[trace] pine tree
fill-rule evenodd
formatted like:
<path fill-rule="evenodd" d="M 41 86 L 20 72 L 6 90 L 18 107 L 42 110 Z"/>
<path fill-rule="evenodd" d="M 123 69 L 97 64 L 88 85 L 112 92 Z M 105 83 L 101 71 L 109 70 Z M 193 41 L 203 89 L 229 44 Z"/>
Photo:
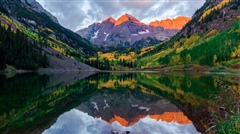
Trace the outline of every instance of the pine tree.
<path fill-rule="evenodd" d="M 5 56 L 4 51 L 2 46 L 1 46 L 0 47 L 0 70 L 4 70 L 6 67 Z M 1 45 L 1 43 L 0 44 Z"/>
<path fill-rule="evenodd" d="M 6 30 L 5 26 L 0 25 L 0 41 L 5 45 L 0 45 L 1 47 L 0 61 L 1 63 L 0 68 L 5 68 L 7 63 L 8 64 L 12 65 L 19 69 L 25 69 L 32 70 L 36 69 L 40 67 L 47 67 L 49 66 L 49 62 L 47 58 L 47 56 L 42 55 L 42 48 L 38 49 L 35 41 L 30 39 L 29 37 L 19 30 L 14 31 L 16 32 L 12 31 L 10 24 Z M 40 51 L 38 53 L 37 49 L 38 50 Z"/>

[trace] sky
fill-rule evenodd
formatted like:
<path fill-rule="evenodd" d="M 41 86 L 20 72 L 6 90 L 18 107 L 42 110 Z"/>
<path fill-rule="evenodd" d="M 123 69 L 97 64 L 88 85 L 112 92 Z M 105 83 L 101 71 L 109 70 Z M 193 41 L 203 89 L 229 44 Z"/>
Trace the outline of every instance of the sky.
<path fill-rule="evenodd" d="M 177 123 L 173 122 L 169 122 L 169 123 L 152 119 L 148 116 L 146 118 L 140 119 L 137 123 L 132 126 L 128 127 L 124 127 L 120 125 L 121 124 L 117 122 L 113 122 L 113 124 L 109 124 L 99 118 L 94 118 L 90 116 L 86 113 L 84 113 L 76 109 L 74 109 L 61 115 L 53 125 L 48 129 L 43 132 L 43 134 L 107 134 L 111 132 L 111 130 L 113 130 L 121 132 L 130 131 L 130 133 L 135 134 L 133 133 L 141 134 L 139 133 L 150 134 L 201 134 L 194 128 L 193 124 L 181 125 Z"/>
<path fill-rule="evenodd" d="M 61 25 L 74 31 L 84 28 L 95 22 L 100 22 L 111 16 L 116 19 L 122 15 L 126 13 L 132 15 L 138 19 L 142 22 L 148 24 L 152 21 L 165 19 L 168 18 L 174 18 L 178 16 L 186 16 L 191 17 L 197 9 L 198 9 L 204 4 L 205 0 L 36 0 L 48 11 L 56 17 Z"/>

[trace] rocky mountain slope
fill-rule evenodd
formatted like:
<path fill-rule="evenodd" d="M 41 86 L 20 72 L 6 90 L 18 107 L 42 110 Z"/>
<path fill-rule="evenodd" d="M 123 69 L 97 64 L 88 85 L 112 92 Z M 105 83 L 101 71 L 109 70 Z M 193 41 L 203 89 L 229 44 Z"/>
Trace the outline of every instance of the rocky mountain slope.
<path fill-rule="evenodd" d="M 49 39 L 54 40 L 58 40 L 74 48 L 79 49 L 79 51 L 83 54 L 89 54 L 96 51 L 90 42 L 89 42 L 80 36 L 76 34 L 70 30 L 63 27 L 59 24 L 55 22 L 58 20 L 54 17 L 48 12 L 42 8 L 40 4 L 35 1 L 37 0 L 12 0 L 10 1 L 6 0 L 2 0 L 1 2 L 0 0 L 1 7 L 1 11 L 11 18 L 16 23 L 25 27 L 29 30 Z"/>
<path fill-rule="evenodd" d="M 182 27 L 191 18 L 187 18 L 183 17 L 177 18 L 172 21 L 165 21 L 164 20 L 163 25 L 158 24 L 158 21 L 156 22 L 151 23 L 149 26 L 141 22 L 131 15 L 127 14 L 125 14 L 116 20 L 112 18 L 113 17 L 108 18 L 100 23 L 95 23 L 86 28 L 77 31 L 78 34 L 92 42 L 94 44 L 98 46 L 119 47 L 127 47 L 132 46 L 135 42 L 148 37 L 154 37 L 160 41 L 166 40 L 176 34 Z"/>
<path fill-rule="evenodd" d="M 27 7 L 41 14 L 42 13 L 46 15 L 53 21 L 56 23 L 58 23 L 58 22 L 57 18 L 47 11 L 35 0 L 21 0 L 22 3 Z"/>
<path fill-rule="evenodd" d="M 41 6 L 41 5 L 34 0 L 12 0 L 10 1 L 6 0 L 2 0 L 0 3 L 0 29 L 1 33 L 0 47 L 3 48 L 3 54 L 6 60 L 1 60 L 3 63 L 2 68 L 5 68 L 5 64 L 9 64 L 14 66 L 18 69 L 37 69 L 42 67 L 50 69 L 71 70 L 95 70 L 95 69 L 80 62 L 86 59 L 87 57 L 96 53 L 95 47 L 88 41 L 77 34 L 63 27 L 58 23 L 57 19 L 44 9 Z"/>
<path fill-rule="evenodd" d="M 240 30 L 240 1 L 221 0 L 211 1 L 208 0 L 200 9 L 196 11 L 191 21 L 188 22 L 180 32 L 169 40 L 158 45 L 154 49 L 143 55 L 139 59 L 138 66 L 144 68 L 148 68 L 157 67 L 155 68 L 170 66 L 181 66 L 186 69 L 195 66 L 224 66 L 236 69 L 240 67 L 240 45 Z"/>

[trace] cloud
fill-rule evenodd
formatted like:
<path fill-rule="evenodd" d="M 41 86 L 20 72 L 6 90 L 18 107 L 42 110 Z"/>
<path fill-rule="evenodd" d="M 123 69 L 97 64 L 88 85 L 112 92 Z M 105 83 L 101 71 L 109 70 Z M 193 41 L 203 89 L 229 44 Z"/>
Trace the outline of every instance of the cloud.
<path fill-rule="evenodd" d="M 114 17 L 116 19 L 126 12 L 134 16 L 141 21 L 148 23 L 151 21 L 163 19 L 168 18 L 172 18 L 178 16 L 187 16 L 191 17 L 196 10 L 202 6 L 205 0 L 150 0 L 63 0 L 55 1 L 57 0 L 52 1 L 48 0 L 37 0 L 41 5 L 55 16 L 57 17 L 59 21 L 63 26 L 75 31 L 85 27 L 95 22 L 100 22 L 106 18 L 110 16 Z"/>
<path fill-rule="evenodd" d="M 100 119 L 97 119 L 92 117 L 87 114 L 75 109 L 65 113 L 58 118 L 56 123 L 54 124 L 48 129 L 43 132 L 43 134 L 107 134 L 111 132 L 111 130 L 116 130 L 122 132 L 126 131 L 130 131 L 130 133 L 135 133 L 156 134 L 198 134 L 200 133 L 196 131 L 195 127 L 191 124 L 186 125 L 182 125 L 172 122 L 169 123 L 155 120 L 148 117 L 141 119 L 137 123 L 132 126 L 128 127 L 124 127 L 119 124 L 118 122 L 114 122 L 113 124 L 109 124 L 104 121 Z"/>

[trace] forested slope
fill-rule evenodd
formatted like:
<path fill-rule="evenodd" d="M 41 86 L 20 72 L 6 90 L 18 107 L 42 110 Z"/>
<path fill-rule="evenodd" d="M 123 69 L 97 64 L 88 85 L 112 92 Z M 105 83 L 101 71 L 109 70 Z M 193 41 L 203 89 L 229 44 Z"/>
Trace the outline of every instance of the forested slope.
<path fill-rule="evenodd" d="M 225 66 L 229 67 L 236 68 L 240 67 L 240 5 L 240 1 L 219 0 L 217 1 L 208 1 L 198 10 L 197 10 L 192 19 L 178 34 L 167 41 L 162 43 L 158 45 L 151 51 L 139 57 L 138 61 L 138 67 L 145 68 L 149 68 L 163 66 L 180 66 L 184 65 L 186 67 L 194 65 L 209 66 Z"/>

